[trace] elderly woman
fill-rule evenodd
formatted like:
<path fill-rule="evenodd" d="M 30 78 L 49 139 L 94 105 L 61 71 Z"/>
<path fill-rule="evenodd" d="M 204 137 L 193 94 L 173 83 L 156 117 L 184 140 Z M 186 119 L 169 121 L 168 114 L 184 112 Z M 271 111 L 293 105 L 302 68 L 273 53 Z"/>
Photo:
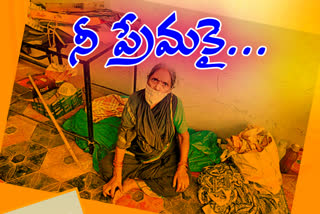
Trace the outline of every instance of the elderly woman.
<path fill-rule="evenodd" d="M 136 92 L 130 96 L 123 112 L 121 124 L 118 135 L 118 139 L 114 153 L 110 153 L 99 163 L 100 167 L 100 172 L 105 180 L 108 181 L 103 187 L 103 195 L 109 195 L 113 198 L 113 202 L 124 193 L 134 188 L 141 188 L 146 194 L 166 197 L 175 196 L 184 191 L 189 186 L 190 174 L 188 167 L 189 135 L 187 130 L 187 126 L 181 101 L 171 92 L 174 86 L 176 78 L 175 72 L 163 64 L 159 64 L 153 67 L 148 77 L 146 88 Z"/>

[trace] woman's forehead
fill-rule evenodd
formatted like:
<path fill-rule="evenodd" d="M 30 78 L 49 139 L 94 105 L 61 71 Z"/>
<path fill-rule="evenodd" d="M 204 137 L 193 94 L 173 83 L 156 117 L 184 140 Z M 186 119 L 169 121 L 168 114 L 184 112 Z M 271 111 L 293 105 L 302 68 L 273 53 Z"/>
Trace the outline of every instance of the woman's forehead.
<path fill-rule="evenodd" d="M 168 83 L 171 83 L 171 78 L 170 74 L 168 70 L 163 68 L 161 68 L 156 71 L 155 72 L 150 78 L 155 77 L 160 80 Z"/>

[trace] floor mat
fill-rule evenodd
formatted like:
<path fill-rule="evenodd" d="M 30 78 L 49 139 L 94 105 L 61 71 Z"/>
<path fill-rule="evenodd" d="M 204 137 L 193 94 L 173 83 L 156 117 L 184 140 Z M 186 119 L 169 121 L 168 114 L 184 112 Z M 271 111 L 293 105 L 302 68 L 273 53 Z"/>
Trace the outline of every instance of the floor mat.
<path fill-rule="evenodd" d="M 164 202 L 162 198 L 151 197 L 143 193 L 141 190 L 137 189 L 133 189 L 124 195 L 116 201 L 116 205 L 124 206 L 143 210 L 148 211 L 159 213 L 160 212 L 164 209 Z"/>

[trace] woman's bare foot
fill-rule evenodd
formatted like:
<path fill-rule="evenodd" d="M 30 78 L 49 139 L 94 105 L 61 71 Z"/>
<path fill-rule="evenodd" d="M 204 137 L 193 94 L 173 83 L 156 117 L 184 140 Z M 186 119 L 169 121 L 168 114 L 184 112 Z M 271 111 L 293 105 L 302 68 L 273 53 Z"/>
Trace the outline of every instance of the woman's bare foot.
<path fill-rule="evenodd" d="M 133 179 L 131 179 L 127 178 L 123 183 L 122 187 L 122 191 L 119 190 L 119 189 L 116 191 L 114 196 L 112 200 L 112 202 L 114 205 L 119 198 L 120 198 L 126 193 L 133 189 L 138 188 L 139 188 L 135 180 Z"/>
<path fill-rule="evenodd" d="M 144 181 L 139 179 L 140 180 L 136 180 L 136 182 L 138 186 L 144 193 L 145 194 L 152 197 L 161 198 L 161 197 L 151 190 L 152 189 L 148 186 L 147 185 Z"/>

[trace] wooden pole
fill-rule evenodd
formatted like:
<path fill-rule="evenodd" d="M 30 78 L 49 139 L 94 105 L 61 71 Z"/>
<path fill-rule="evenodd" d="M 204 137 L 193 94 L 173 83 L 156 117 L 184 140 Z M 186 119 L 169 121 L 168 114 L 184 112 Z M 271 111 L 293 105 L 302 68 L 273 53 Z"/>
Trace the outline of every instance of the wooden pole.
<path fill-rule="evenodd" d="M 67 148 L 74 160 L 78 165 L 81 169 L 81 165 L 80 163 L 76 157 L 67 140 L 59 125 L 54 117 L 52 113 L 48 107 L 45 101 L 36 85 L 32 78 L 30 74 L 28 76 L 32 84 L 40 99 L 46 110 L 49 115 L 50 118 L 54 124 L 59 133 Z"/>

